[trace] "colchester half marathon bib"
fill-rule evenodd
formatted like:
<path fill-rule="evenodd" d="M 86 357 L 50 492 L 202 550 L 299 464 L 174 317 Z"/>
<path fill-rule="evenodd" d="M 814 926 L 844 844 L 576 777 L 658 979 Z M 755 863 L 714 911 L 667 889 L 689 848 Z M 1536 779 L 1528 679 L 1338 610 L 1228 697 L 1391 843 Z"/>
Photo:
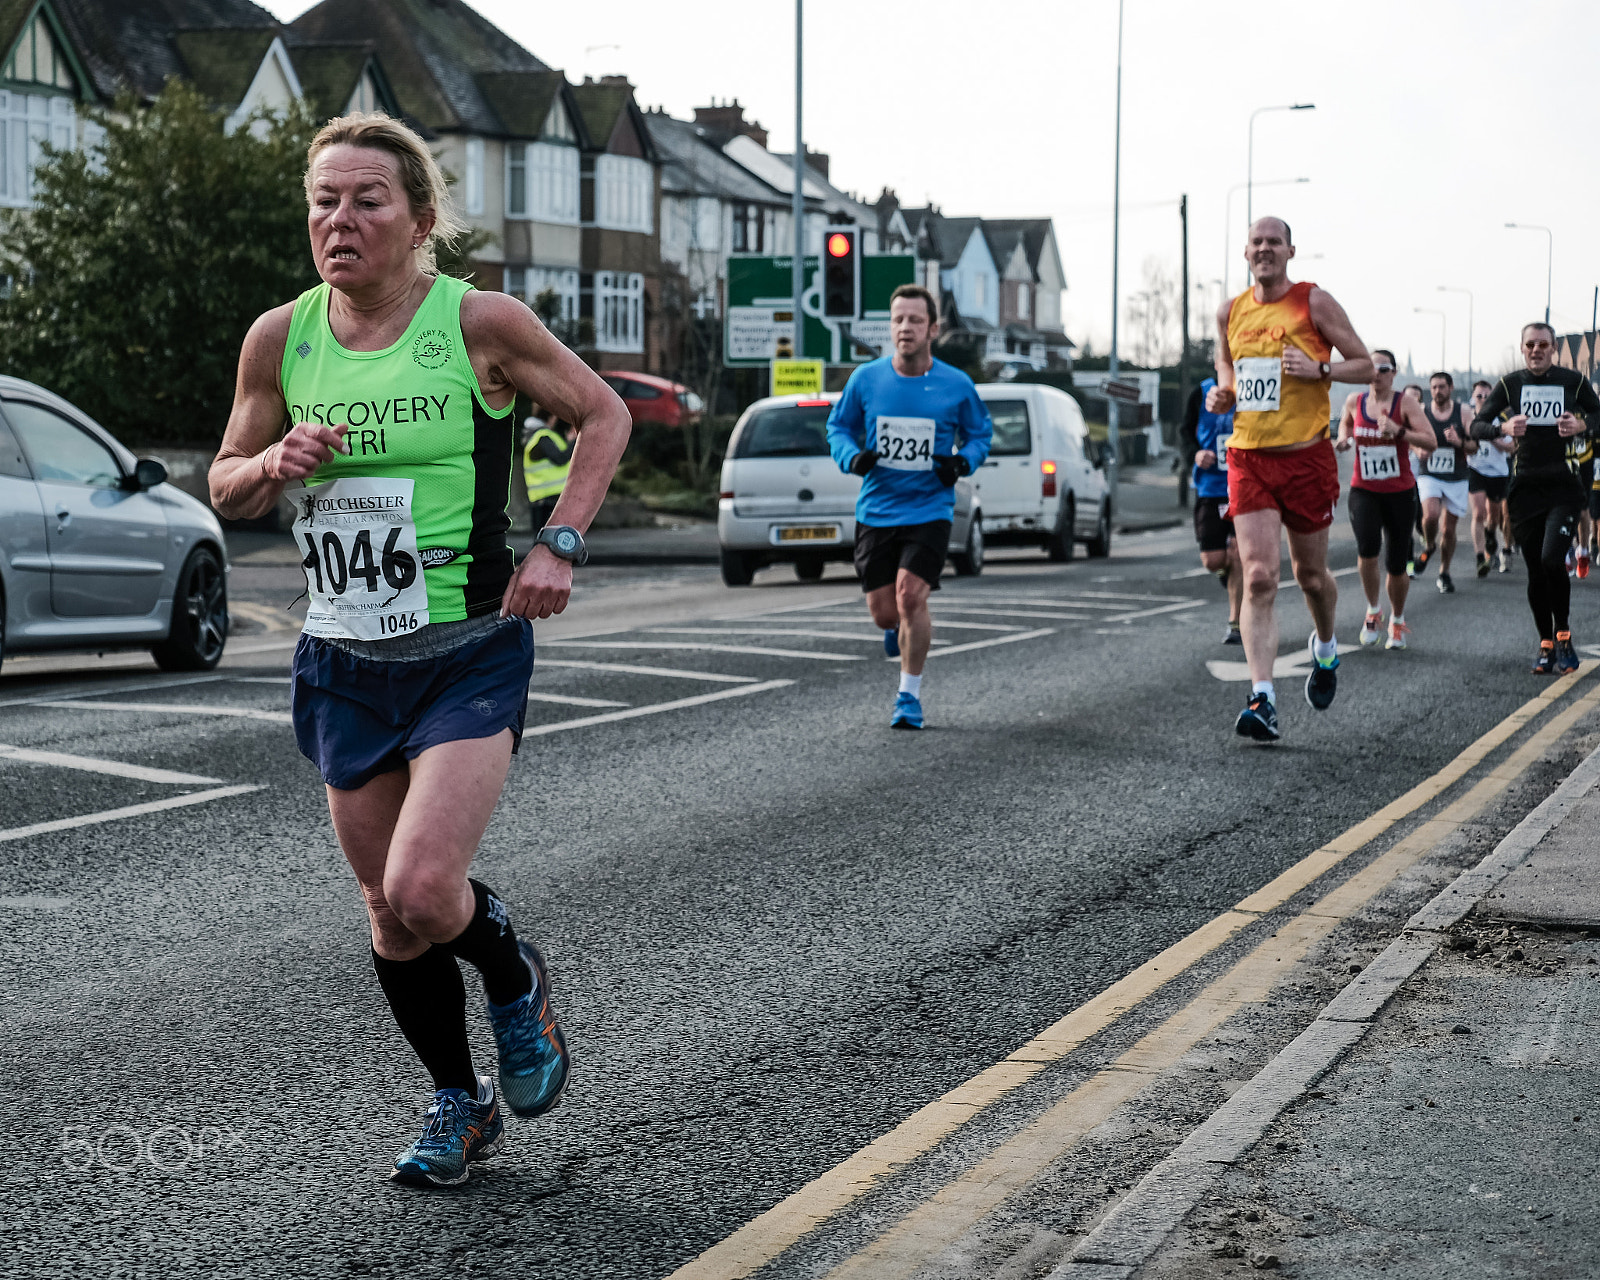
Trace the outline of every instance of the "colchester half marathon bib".
<path fill-rule="evenodd" d="M 1232 432 L 1225 434 L 1219 434 L 1214 440 L 1214 451 L 1217 459 L 1216 466 L 1219 471 L 1227 471 L 1227 451 Z"/>
<path fill-rule="evenodd" d="M 1280 407 L 1282 360 L 1278 357 L 1244 357 L 1235 362 L 1236 387 L 1236 410 L 1243 412 L 1276 412 Z"/>
<path fill-rule="evenodd" d="M 1360 478 L 1364 481 L 1373 482 L 1397 479 L 1401 473 L 1397 450 L 1394 445 L 1369 446 L 1361 445 L 1357 449 Z"/>
<path fill-rule="evenodd" d="M 1521 391 L 1520 412 L 1527 417 L 1528 425 L 1555 425 L 1565 410 L 1564 389 L 1558 386 L 1540 386 L 1524 385 Z"/>
<path fill-rule="evenodd" d="M 934 419 L 880 416 L 877 419 L 876 448 L 880 456 L 876 465 L 892 469 L 911 471 L 931 471 L 936 424 Z"/>
<path fill-rule="evenodd" d="M 1449 447 L 1440 447 L 1429 455 L 1426 469 L 1429 474 L 1435 476 L 1447 476 L 1453 474 L 1456 468 L 1456 450 Z"/>
<path fill-rule="evenodd" d="M 376 640 L 412 632 L 429 623 L 429 607 L 412 508 L 414 481 L 410 479 L 348 477 L 292 494 L 299 513 L 292 527 L 297 547 L 302 551 L 309 603 L 303 633 L 314 637 Z"/>

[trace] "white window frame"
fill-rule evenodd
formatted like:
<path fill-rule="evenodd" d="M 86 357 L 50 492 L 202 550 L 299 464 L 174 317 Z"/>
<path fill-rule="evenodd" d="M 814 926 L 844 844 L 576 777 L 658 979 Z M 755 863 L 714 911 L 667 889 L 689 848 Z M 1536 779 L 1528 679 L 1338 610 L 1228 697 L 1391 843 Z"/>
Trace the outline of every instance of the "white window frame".
<path fill-rule="evenodd" d="M 530 307 L 540 294 L 547 289 L 554 289 L 561 298 L 561 320 L 576 320 L 579 310 L 579 274 L 577 269 L 509 266 L 505 270 L 505 292 L 516 297 Z"/>
<path fill-rule="evenodd" d="M 524 142 L 507 142 L 505 146 L 505 215 L 506 219 L 523 220 L 528 219 L 527 194 L 527 161 L 526 152 L 528 144 Z"/>
<path fill-rule="evenodd" d="M 594 292 L 596 347 L 602 352 L 643 353 L 643 328 L 644 277 L 639 273 L 601 271 L 594 274 Z"/>
<path fill-rule="evenodd" d="M 470 137 L 465 140 L 464 153 L 463 202 L 465 212 L 472 216 L 482 216 L 485 206 L 485 144 L 482 138 Z"/>
<path fill-rule="evenodd" d="M 550 223 L 579 225 L 580 154 L 575 146 L 542 142 L 510 142 L 506 144 L 506 218 L 514 220 L 533 220 Z"/>
<path fill-rule="evenodd" d="M 59 94 L 32 94 L 0 89 L 0 207 L 32 208 L 34 191 L 33 175 L 40 158 L 41 144 L 48 142 L 60 149 L 72 149 L 77 145 L 78 125 L 75 101 Z"/>
<path fill-rule="evenodd" d="M 649 161 L 626 156 L 604 154 L 597 157 L 594 176 L 595 188 L 595 225 L 601 228 L 649 234 L 653 229 L 654 171 Z"/>
<path fill-rule="evenodd" d="M 1031 321 L 1031 317 L 1029 293 L 1029 285 L 1025 282 L 1019 282 L 1017 289 L 1017 304 L 1020 317 L 1026 322 Z"/>

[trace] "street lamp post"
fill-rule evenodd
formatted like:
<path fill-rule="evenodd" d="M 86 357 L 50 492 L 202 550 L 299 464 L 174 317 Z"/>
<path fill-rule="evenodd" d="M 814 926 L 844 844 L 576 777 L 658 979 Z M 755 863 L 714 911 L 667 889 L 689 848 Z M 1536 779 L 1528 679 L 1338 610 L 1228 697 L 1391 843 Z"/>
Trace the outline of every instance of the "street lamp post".
<path fill-rule="evenodd" d="M 1441 359 L 1439 367 L 1442 371 L 1447 369 L 1446 356 L 1447 316 L 1443 310 L 1434 308 L 1413 307 L 1414 313 L 1421 313 L 1432 314 L 1439 317 L 1441 322 Z"/>
<path fill-rule="evenodd" d="M 1547 253 L 1547 298 L 1544 321 L 1547 326 L 1550 322 L 1551 296 L 1551 289 L 1553 277 L 1553 233 L 1550 228 L 1534 224 L 1522 224 L 1515 222 L 1508 222 L 1504 225 L 1510 229 L 1522 229 L 1542 231 L 1548 236 Z"/>
<path fill-rule="evenodd" d="M 1470 390 L 1474 372 L 1473 365 L 1473 343 L 1474 323 L 1473 318 L 1474 298 L 1473 291 L 1464 287 L 1438 286 L 1438 291 L 1464 294 L 1468 297 L 1469 311 L 1468 356 L 1467 378 Z"/>
<path fill-rule="evenodd" d="M 1118 348 L 1118 317 L 1120 205 L 1120 134 L 1124 0 L 1119 0 L 1118 19 L 1114 153 L 1114 190 L 1111 343 L 1108 364 L 1108 381 L 1116 381 L 1119 369 Z M 1115 504 L 1119 468 L 1120 409 L 1118 399 L 1108 395 L 1107 462 L 1106 467 L 1111 498 Z"/>
<path fill-rule="evenodd" d="M 1222 283 L 1225 297 L 1228 293 L 1228 278 L 1232 258 L 1237 249 L 1230 240 L 1231 232 L 1231 201 L 1238 192 L 1246 189 L 1249 184 L 1237 184 L 1230 188 L 1225 201 L 1225 274 Z M 1258 184 L 1264 187 L 1282 185 L 1304 184 L 1311 180 L 1307 177 L 1300 177 L 1292 179 L 1271 180 Z"/>
<path fill-rule="evenodd" d="M 1253 184 L 1253 130 L 1256 117 L 1263 113 L 1277 111 L 1303 111 L 1316 109 L 1314 104 L 1281 105 L 1258 108 L 1251 113 L 1248 134 L 1247 165 L 1247 219 L 1253 222 L 1253 193 L 1249 190 Z"/>

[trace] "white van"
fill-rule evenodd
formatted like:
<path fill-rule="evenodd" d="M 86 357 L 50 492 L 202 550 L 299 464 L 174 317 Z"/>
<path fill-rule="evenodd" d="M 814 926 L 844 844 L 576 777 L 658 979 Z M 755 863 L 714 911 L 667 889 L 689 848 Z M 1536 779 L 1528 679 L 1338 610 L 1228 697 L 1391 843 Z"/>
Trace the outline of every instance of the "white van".
<path fill-rule="evenodd" d="M 983 383 L 976 387 L 994 422 L 994 436 L 989 458 L 973 477 L 981 505 L 983 534 L 989 545 L 1039 545 L 1056 561 L 1071 560 L 1076 542 L 1083 542 L 1090 557 L 1110 555 L 1112 510 L 1106 477 L 1093 460 L 1093 451 L 1077 401 L 1063 391 L 1043 384 Z"/>
<path fill-rule="evenodd" d="M 819 396 L 785 396 L 760 399 L 748 407 L 733 429 L 721 473 L 718 524 L 722 577 L 728 586 L 749 586 L 754 573 L 765 565 L 789 561 L 802 581 L 820 580 L 828 560 L 851 562 L 855 537 L 855 506 L 862 478 L 841 471 L 829 453 L 825 426 L 838 392 Z M 984 523 L 971 478 L 956 482 L 949 556 L 958 575 L 977 575 L 983 570 Z"/>

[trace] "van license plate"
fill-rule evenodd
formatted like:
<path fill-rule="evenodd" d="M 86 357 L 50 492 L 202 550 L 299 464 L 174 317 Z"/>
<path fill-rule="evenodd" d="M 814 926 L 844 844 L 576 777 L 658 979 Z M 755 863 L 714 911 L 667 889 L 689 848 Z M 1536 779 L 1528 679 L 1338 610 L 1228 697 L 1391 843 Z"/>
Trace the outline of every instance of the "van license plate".
<path fill-rule="evenodd" d="M 776 530 L 776 539 L 780 542 L 818 541 L 837 541 L 840 536 L 839 526 L 835 525 L 785 526 Z"/>

